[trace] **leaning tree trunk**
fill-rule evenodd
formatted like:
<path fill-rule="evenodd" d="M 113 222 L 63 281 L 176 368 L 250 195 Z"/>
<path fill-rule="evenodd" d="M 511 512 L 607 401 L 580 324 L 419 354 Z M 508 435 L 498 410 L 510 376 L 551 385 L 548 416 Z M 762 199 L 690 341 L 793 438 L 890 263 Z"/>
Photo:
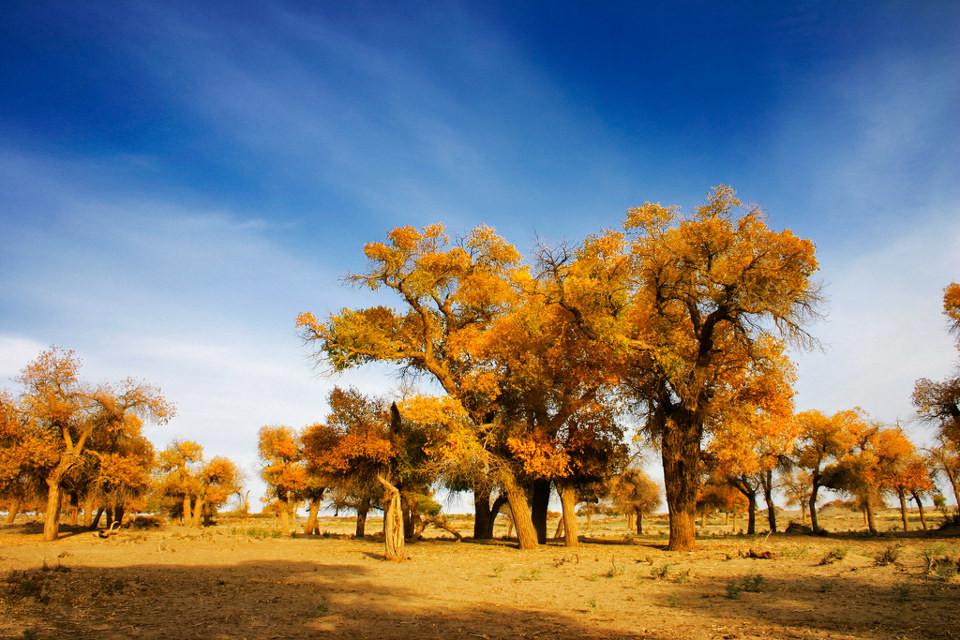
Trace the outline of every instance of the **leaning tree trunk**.
<path fill-rule="evenodd" d="M 5 522 L 7 524 L 13 524 L 20 510 L 22 504 L 22 500 L 20 498 L 16 498 L 8 504 L 8 513 Z"/>
<path fill-rule="evenodd" d="M 99 522 L 104 513 L 105 509 L 101 505 L 97 510 L 93 517 L 89 526 L 89 530 L 96 530 L 99 526 Z"/>
<path fill-rule="evenodd" d="M 821 531 L 818 520 L 816 504 L 819 488 L 819 483 L 815 480 L 812 486 L 811 494 L 809 500 L 809 508 L 811 524 L 811 528 L 814 533 L 820 533 Z"/>
<path fill-rule="evenodd" d="M 577 497 L 575 487 L 564 484 L 558 484 L 557 488 L 559 493 L 562 509 L 562 513 L 561 522 L 564 530 L 565 546 L 570 547 L 577 547 L 579 543 L 578 526 L 575 508 L 576 510 Z"/>
<path fill-rule="evenodd" d="M 503 507 L 508 504 L 507 496 L 501 492 L 493 502 L 492 506 L 490 508 L 490 515 L 488 525 L 486 532 L 486 539 L 493 539 L 496 521 Z"/>
<path fill-rule="evenodd" d="M 564 537 L 564 520 L 562 516 L 558 521 L 554 536 L 554 540 L 558 540 Z"/>
<path fill-rule="evenodd" d="M 537 534 L 537 539 L 539 544 L 545 544 L 547 540 L 547 521 L 551 484 L 549 480 L 538 479 L 533 481 L 532 485 L 531 500 L 531 518 Z"/>
<path fill-rule="evenodd" d="M 520 550 L 537 548 L 538 544 L 537 532 L 534 526 L 530 509 L 527 500 L 526 493 L 517 481 L 516 477 L 510 469 L 503 469 L 500 474 L 501 481 L 507 494 L 507 499 L 511 510 L 512 520 L 516 529 Z"/>
<path fill-rule="evenodd" d="M 762 482 L 764 494 L 764 499 L 767 506 L 767 511 L 769 531 L 772 533 L 777 533 L 777 526 L 775 506 L 772 495 L 773 491 L 773 471 L 771 469 L 766 471 L 762 477 Z"/>
<path fill-rule="evenodd" d="M 61 465 L 61 467 L 54 470 L 46 481 L 48 488 L 47 504 L 44 522 L 43 541 L 53 541 L 58 538 L 62 496 L 61 482 L 67 468 Z"/>
<path fill-rule="evenodd" d="M 927 530 L 927 525 L 921 499 L 917 492 L 913 492 L 912 496 L 918 507 L 919 516 L 923 530 Z"/>
<path fill-rule="evenodd" d="M 387 560 L 404 561 L 404 525 L 401 510 L 401 498 L 399 490 L 382 475 L 378 474 L 377 479 L 384 488 L 385 492 L 384 505 L 384 530 L 385 556 Z"/>
<path fill-rule="evenodd" d="M 692 550 L 695 546 L 695 531 L 696 497 L 699 482 L 698 467 L 700 456 L 700 430 L 694 425 L 684 425 L 676 421 L 670 426 L 664 426 L 662 434 L 661 447 L 665 484 L 666 501 L 668 506 L 670 535 L 668 549 L 674 551 L 683 551 Z"/>
<path fill-rule="evenodd" d="M 318 519 L 321 502 L 321 498 L 313 498 L 310 502 L 308 518 L 305 525 L 305 533 L 308 535 L 314 535 L 319 534 L 318 524 Z"/>
<path fill-rule="evenodd" d="M 944 474 L 947 477 L 952 489 L 955 499 L 955 509 L 957 514 L 960 515 L 960 486 L 958 486 L 956 475 L 944 466 Z"/>
<path fill-rule="evenodd" d="M 361 500 L 356 509 L 357 513 L 355 533 L 355 538 L 362 539 L 365 535 L 365 526 L 369 508 L 370 501 L 366 498 Z"/>
<path fill-rule="evenodd" d="M 903 527 L 903 531 L 906 532 L 909 530 L 907 510 L 907 503 L 906 498 L 905 491 L 901 490 L 898 490 L 898 496 L 900 505 L 901 517 Z"/>

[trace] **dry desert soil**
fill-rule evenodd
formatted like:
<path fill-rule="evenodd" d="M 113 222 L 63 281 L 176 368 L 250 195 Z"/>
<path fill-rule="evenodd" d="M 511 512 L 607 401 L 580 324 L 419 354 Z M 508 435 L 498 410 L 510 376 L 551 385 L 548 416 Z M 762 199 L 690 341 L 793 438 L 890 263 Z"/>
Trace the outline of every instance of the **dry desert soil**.
<path fill-rule="evenodd" d="M 928 569 L 927 558 L 960 556 L 960 538 L 944 532 L 887 533 L 876 538 L 840 532 L 826 537 L 803 535 L 730 535 L 731 526 L 709 525 L 693 553 L 666 552 L 663 518 L 650 522 L 647 536 L 629 536 L 622 520 L 594 518 L 577 550 L 553 542 L 537 550 L 520 552 L 504 539 L 489 543 L 455 542 L 444 532 L 407 546 L 408 561 L 399 563 L 383 561 L 382 544 L 374 535 L 358 541 L 348 537 L 353 523 L 347 518 L 324 518 L 324 536 L 281 538 L 270 519 L 226 519 L 201 531 L 172 524 L 149 530 L 128 529 L 110 538 L 68 527 L 55 543 L 40 543 L 37 524 L 27 521 L 0 529 L 0 638 L 417 638 L 647 638 L 651 639 L 850 638 L 960 638 L 960 578 Z M 837 530 L 858 525 L 856 514 L 825 521 Z M 471 522 L 464 518 L 454 524 L 467 533 Z M 367 531 L 377 531 L 380 522 L 371 518 Z M 884 515 L 888 527 L 897 521 L 893 513 Z"/>

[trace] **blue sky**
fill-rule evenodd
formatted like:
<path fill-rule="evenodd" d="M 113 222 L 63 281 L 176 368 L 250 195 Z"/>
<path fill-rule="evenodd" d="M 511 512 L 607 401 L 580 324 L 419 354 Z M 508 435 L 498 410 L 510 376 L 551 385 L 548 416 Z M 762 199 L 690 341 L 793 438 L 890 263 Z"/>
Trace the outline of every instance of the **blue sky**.
<path fill-rule="evenodd" d="M 827 318 L 814 328 L 825 351 L 799 355 L 798 407 L 834 410 L 860 404 L 879 420 L 911 422 L 910 391 L 914 378 L 947 376 L 957 360 L 939 308 L 942 287 L 960 277 L 960 6 L 955 3 L 495 3 L 100 3 L 13 2 L 5 5 L 0 38 L 0 382 L 13 389 L 12 377 L 41 347 L 54 343 L 77 348 L 93 381 L 139 375 L 160 385 L 180 409 L 175 422 L 149 433 L 161 446 L 176 436 L 198 439 L 210 453 L 235 456 L 254 477 L 256 430 L 267 422 L 300 425 L 323 418 L 326 392 L 336 381 L 316 375 L 292 325 L 296 314 L 371 303 L 372 296 L 341 285 L 341 276 L 364 267 L 360 246 L 398 225 L 443 221 L 455 235 L 479 223 L 490 224 L 526 251 L 539 239 L 555 243 L 619 224 L 627 208 L 648 200 L 694 207 L 712 184 L 727 183 L 768 210 L 772 226 L 791 228 L 817 243 L 827 297 Z M 397 385 L 389 369 L 351 373 L 338 382 L 386 392 Z M 930 429 L 909 426 L 920 441 Z"/>

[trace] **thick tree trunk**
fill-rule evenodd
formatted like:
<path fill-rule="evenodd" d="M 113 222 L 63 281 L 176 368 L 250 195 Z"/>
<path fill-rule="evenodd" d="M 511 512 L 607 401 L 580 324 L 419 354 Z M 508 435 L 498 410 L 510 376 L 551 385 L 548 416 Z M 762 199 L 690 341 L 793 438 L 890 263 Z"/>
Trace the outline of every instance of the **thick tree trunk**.
<path fill-rule="evenodd" d="M 626 514 L 626 525 L 628 530 L 632 532 L 635 528 L 635 511 L 629 509 Z"/>
<path fill-rule="evenodd" d="M 819 483 L 814 482 L 809 500 L 809 508 L 811 523 L 811 528 L 814 533 L 819 533 L 821 530 L 819 526 L 817 514 L 816 504 L 819 488 Z"/>
<path fill-rule="evenodd" d="M 281 531 L 284 536 L 290 536 L 290 513 L 286 501 L 281 500 L 278 509 Z"/>
<path fill-rule="evenodd" d="M 362 539 L 365 535 L 365 527 L 367 516 L 369 509 L 369 500 L 365 498 L 357 505 L 357 515 L 355 533 L 355 538 Z"/>
<path fill-rule="evenodd" d="M 318 521 L 319 512 L 321 504 L 321 498 L 319 497 L 311 499 L 309 509 L 308 518 L 305 525 L 305 533 L 308 535 L 315 535 L 319 534 Z"/>
<path fill-rule="evenodd" d="M 181 513 L 181 525 L 187 526 L 191 524 L 192 512 L 190 495 L 186 493 L 183 497 Z"/>
<path fill-rule="evenodd" d="M 877 532 L 872 504 L 870 500 L 868 499 L 865 504 L 864 509 L 869 533 L 876 534 Z"/>
<path fill-rule="evenodd" d="M 773 470 L 767 470 L 764 475 L 762 483 L 764 494 L 764 499 L 767 507 L 767 511 L 769 531 L 772 533 L 777 533 L 776 509 L 773 499 Z"/>
<path fill-rule="evenodd" d="M 694 426 L 675 423 L 671 426 L 663 428 L 661 443 L 662 460 L 664 473 L 666 498 L 670 522 L 670 534 L 668 549 L 674 551 L 683 551 L 692 550 L 695 546 L 695 530 L 696 496 L 699 483 L 698 470 L 700 454 L 700 431 Z"/>
<path fill-rule="evenodd" d="M 533 481 L 532 485 L 531 500 L 531 518 L 537 534 L 537 539 L 539 544 L 544 544 L 547 540 L 547 524 L 548 508 L 551 488 L 551 484 L 549 480 L 538 479 Z"/>
<path fill-rule="evenodd" d="M 122 525 L 125 512 L 125 504 L 119 504 L 115 506 L 115 521 L 118 527 Z"/>
<path fill-rule="evenodd" d="M 486 540 L 492 538 L 492 526 L 491 522 L 492 518 L 490 500 L 491 493 L 489 488 L 474 488 L 474 521 L 473 540 Z"/>
<path fill-rule="evenodd" d="M 203 496 L 198 496 L 195 501 L 193 513 L 193 526 L 199 528 L 203 526 L 203 512 L 205 504 L 205 500 Z"/>
<path fill-rule="evenodd" d="M 106 527 L 108 530 L 112 528 L 114 521 L 115 523 L 114 512 L 114 507 L 111 505 L 106 508 Z"/>
<path fill-rule="evenodd" d="M 577 501 L 576 491 L 573 486 L 561 485 L 557 486 L 560 497 L 562 508 L 562 514 L 561 521 L 565 534 L 565 546 L 570 547 L 577 547 L 579 543 L 578 526 L 575 509 Z"/>
<path fill-rule="evenodd" d="M 906 498 L 905 491 L 902 490 L 898 490 L 898 496 L 900 505 L 901 517 L 903 527 L 903 531 L 906 532 L 909 530 L 907 509 L 907 503 Z"/>
<path fill-rule="evenodd" d="M 84 515 L 83 520 L 83 526 L 90 529 L 93 521 L 93 517 L 96 506 L 96 500 L 92 493 L 84 497 L 84 502 L 83 511 Z"/>
<path fill-rule="evenodd" d="M 749 492 L 747 496 L 748 500 L 748 516 L 747 535 L 756 535 L 756 508 L 757 502 L 756 491 L 752 492 Z"/>
<path fill-rule="evenodd" d="M 55 471 L 47 481 L 48 489 L 47 504 L 44 521 L 43 541 L 53 541 L 58 538 L 62 496 L 61 482 L 62 474 Z"/>
<path fill-rule="evenodd" d="M 513 523 L 516 529 L 520 550 L 538 548 L 537 532 L 534 526 L 526 494 L 511 470 L 503 469 L 500 473 L 500 478 L 510 506 Z"/>
<path fill-rule="evenodd" d="M 401 503 L 401 509 L 403 525 L 403 534 L 406 541 L 413 541 L 416 536 L 416 526 L 417 515 L 415 507 L 411 505 L 406 495 L 401 493 L 400 499 Z"/>
<path fill-rule="evenodd" d="M 377 479 L 384 488 L 385 494 L 383 507 L 384 511 L 384 520 L 383 527 L 385 547 L 385 556 L 387 560 L 401 561 L 405 559 L 404 554 L 404 524 L 401 512 L 401 498 L 399 490 L 382 475 L 378 475 Z"/>
<path fill-rule="evenodd" d="M 8 512 L 5 521 L 5 523 L 9 525 L 14 523 L 17 516 L 20 510 L 22 504 L 22 500 L 20 498 L 16 498 L 9 503 L 8 504 Z"/>

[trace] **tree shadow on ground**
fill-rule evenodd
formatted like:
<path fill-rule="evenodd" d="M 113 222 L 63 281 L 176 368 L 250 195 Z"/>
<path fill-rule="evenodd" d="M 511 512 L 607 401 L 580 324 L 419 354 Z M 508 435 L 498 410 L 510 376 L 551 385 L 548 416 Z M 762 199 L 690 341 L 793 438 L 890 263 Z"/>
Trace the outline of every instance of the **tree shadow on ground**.
<path fill-rule="evenodd" d="M 448 638 L 471 637 L 502 638 L 636 638 L 652 636 L 628 635 L 585 625 L 571 616 L 494 605 L 460 606 L 448 599 L 440 602 L 423 602 L 408 588 L 390 588 L 372 581 L 370 565 L 327 565 L 318 562 L 260 561 L 223 566 L 140 565 L 115 568 L 59 567 L 10 573 L 0 587 L 5 614 L 0 622 L 0 636 L 12 638 L 180 638 L 184 639 L 283 638 Z"/>

